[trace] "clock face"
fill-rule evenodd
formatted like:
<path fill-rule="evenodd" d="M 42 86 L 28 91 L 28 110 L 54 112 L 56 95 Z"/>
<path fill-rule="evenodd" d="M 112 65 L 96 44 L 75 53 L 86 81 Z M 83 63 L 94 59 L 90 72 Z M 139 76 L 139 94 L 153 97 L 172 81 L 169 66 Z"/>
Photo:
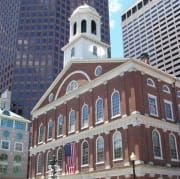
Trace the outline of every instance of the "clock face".
<path fill-rule="evenodd" d="M 102 66 L 98 65 L 100 66 L 97 66 L 95 69 L 95 73 L 94 71 L 95 75 L 96 76 L 100 76 L 102 73 Z"/>
<path fill-rule="evenodd" d="M 3 136 L 7 138 L 7 137 L 11 136 L 10 135 L 9 131 L 5 130 L 4 132 L 3 130 Z"/>

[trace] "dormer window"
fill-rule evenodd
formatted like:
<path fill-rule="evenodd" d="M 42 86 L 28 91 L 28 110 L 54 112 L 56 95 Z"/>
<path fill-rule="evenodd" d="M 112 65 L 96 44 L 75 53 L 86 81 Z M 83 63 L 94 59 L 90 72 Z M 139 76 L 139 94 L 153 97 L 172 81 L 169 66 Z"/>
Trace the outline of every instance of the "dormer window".
<path fill-rule="evenodd" d="M 71 50 L 71 57 L 75 56 L 75 49 L 74 46 Z"/>
<path fill-rule="evenodd" d="M 93 55 L 97 56 L 97 46 L 93 46 Z"/>
<path fill-rule="evenodd" d="M 81 25 L 81 32 L 84 33 L 86 32 L 86 23 L 87 25 L 86 20 L 82 20 Z"/>
<path fill-rule="evenodd" d="M 96 36 L 96 24 L 94 20 L 92 20 L 91 23 L 91 33 L 95 34 Z"/>
<path fill-rule="evenodd" d="M 73 26 L 73 35 L 75 35 L 77 31 L 77 23 L 75 22 Z"/>

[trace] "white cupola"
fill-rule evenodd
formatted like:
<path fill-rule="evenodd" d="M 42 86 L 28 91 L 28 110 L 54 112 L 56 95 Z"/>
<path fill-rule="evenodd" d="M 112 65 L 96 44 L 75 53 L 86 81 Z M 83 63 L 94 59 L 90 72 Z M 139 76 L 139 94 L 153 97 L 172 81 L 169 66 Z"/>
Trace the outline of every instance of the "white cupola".
<path fill-rule="evenodd" d="M 82 61 L 84 58 L 85 60 L 92 59 L 100 59 L 107 58 L 107 50 L 109 46 L 108 44 L 101 42 L 101 18 L 96 10 L 92 7 L 86 4 L 79 6 L 73 13 L 69 19 L 70 23 L 70 34 L 69 43 L 61 49 L 64 51 L 64 67 L 69 61 L 73 60 L 73 61 L 77 60 Z"/>

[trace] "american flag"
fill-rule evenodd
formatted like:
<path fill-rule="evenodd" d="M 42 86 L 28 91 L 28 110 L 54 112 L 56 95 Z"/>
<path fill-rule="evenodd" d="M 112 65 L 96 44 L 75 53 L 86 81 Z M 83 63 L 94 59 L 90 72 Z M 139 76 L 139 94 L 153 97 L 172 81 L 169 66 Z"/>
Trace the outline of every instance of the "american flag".
<path fill-rule="evenodd" d="M 65 154 L 66 170 L 66 174 L 74 174 L 76 170 L 76 143 L 69 143 L 64 146 Z"/>

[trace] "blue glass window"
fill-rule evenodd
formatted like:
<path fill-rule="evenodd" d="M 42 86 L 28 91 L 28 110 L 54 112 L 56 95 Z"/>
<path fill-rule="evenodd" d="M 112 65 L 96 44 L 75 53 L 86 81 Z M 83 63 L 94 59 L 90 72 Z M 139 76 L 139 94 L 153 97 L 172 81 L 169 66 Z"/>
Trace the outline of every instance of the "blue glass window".
<path fill-rule="evenodd" d="M 162 157 L 161 146 L 160 136 L 158 132 L 157 131 L 153 131 L 152 135 L 153 147 L 154 157 L 157 158 L 161 158 Z"/>
<path fill-rule="evenodd" d="M 123 158 L 122 157 L 122 137 L 120 132 L 116 132 L 113 136 L 113 159 L 115 160 Z"/>
<path fill-rule="evenodd" d="M 88 106 L 89 105 L 85 104 L 82 106 L 81 117 L 81 128 L 84 128 L 88 126 Z"/>
<path fill-rule="evenodd" d="M 61 115 L 59 115 L 58 120 L 57 131 L 57 135 L 59 135 L 57 136 L 62 135 L 63 121 L 63 116 Z"/>
<path fill-rule="evenodd" d="M 89 142 L 85 141 L 82 143 L 82 150 L 81 148 L 82 154 L 81 161 L 82 165 L 87 165 L 89 161 L 89 150 L 88 143 Z"/>
<path fill-rule="evenodd" d="M 13 128 L 13 120 L 7 119 L 3 119 L 2 117 L 1 121 L 1 125 L 2 127 L 6 127 Z"/>
<path fill-rule="evenodd" d="M 74 132 L 75 130 L 75 111 L 73 110 L 71 110 L 69 114 L 69 132 Z"/>
<path fill-rule="evenodd" d="M 176 140 L 175 136 L 171 134 L 170 136 L 169 134 L 169 140 L 170 154 L 171 159 L 173 159 L 177 160 L 178 158 L 177 149 Z"/>
<path fill-rule="evenodd" d="M 173 119 L 172 107 L 172 103 L 167 101 L 165 101 L 165 109 L 166 119 L 171 120 Z"/>
<path fill-rule="evenodd" d="M 42 142 L 43 141 L 44 127 L 42 123 L 39 128 L 38 135 L 38 143 Z"/>
<path fill-rule="evenodd" d="M 17 133 L 16 135 L 16 139 L 22 140 L 21 139 L 23 138 L 23 134 L 21 133 Z"/>
<path fill-rule="evenodd" d="M 116 92 L 113 92 L 111 99 L 111 108 L 112 116 L 116 116 L 120 114 L 120 96 L 118 91 L 114 91 Z"/>
<path fill-rule="evenodd" d="M 53 134 L 53 121 L 51 120 L 49 120 L 48 125 L 48 139 L 51 139 Z"/>
<path fill-rule="evenodd" d="M 26 123 L 18 121 L 15 121 L 15 129 L 25 130 L 26 128 Z"/>
<path fill-rule="evenodd" d="M 98 137 L 98 139 L 96 141 L 96 161 L 97 163 L 102 162 L 104 162 L 104 139 L 102 137 Z"/>
<path fill-rule="evenodd" d="M 98 98 L 96 102 L 96 108 L 95 106 L 96 112 L 96 123 L 103 121 L 103 100 L 100 98 Z"/>

